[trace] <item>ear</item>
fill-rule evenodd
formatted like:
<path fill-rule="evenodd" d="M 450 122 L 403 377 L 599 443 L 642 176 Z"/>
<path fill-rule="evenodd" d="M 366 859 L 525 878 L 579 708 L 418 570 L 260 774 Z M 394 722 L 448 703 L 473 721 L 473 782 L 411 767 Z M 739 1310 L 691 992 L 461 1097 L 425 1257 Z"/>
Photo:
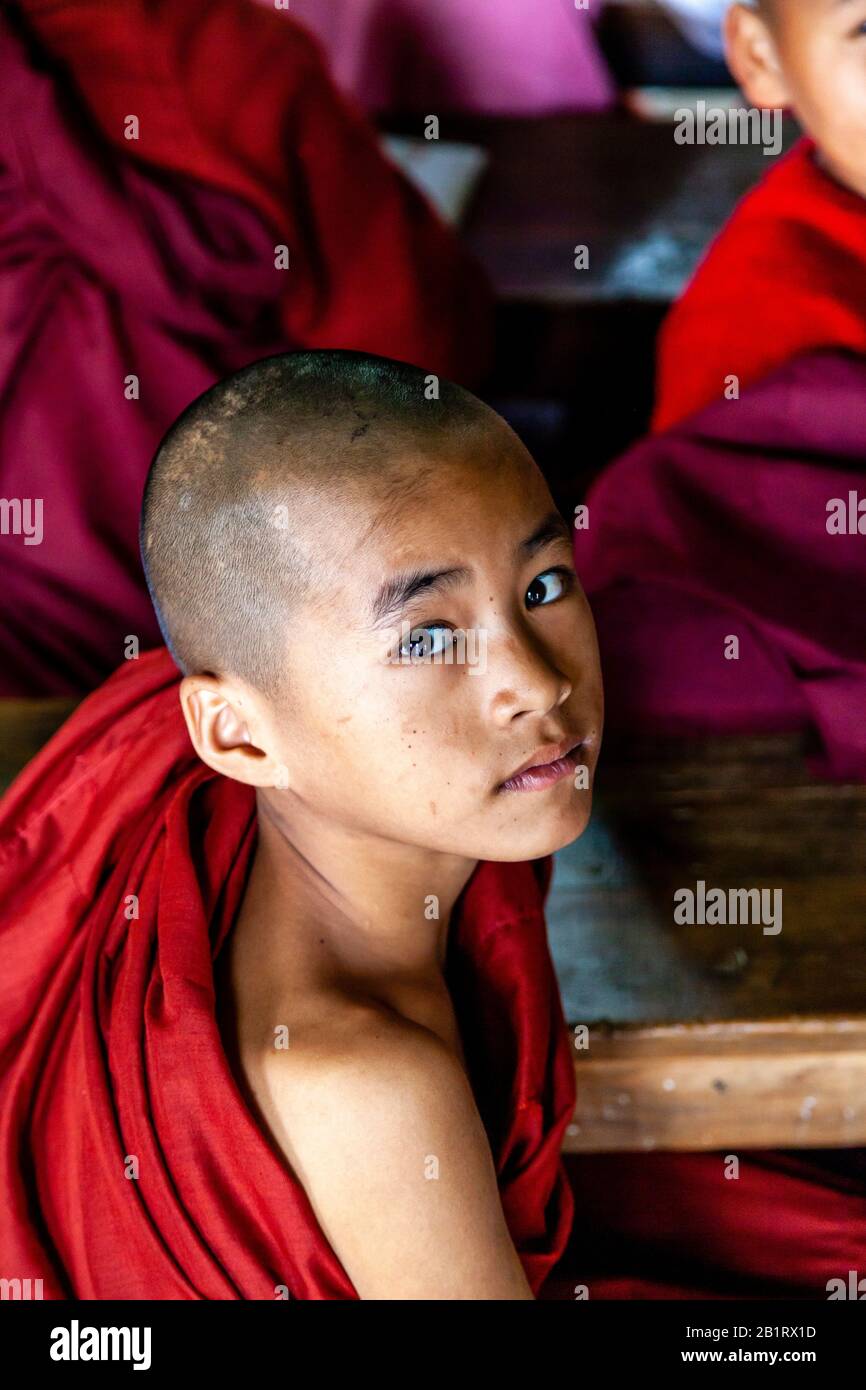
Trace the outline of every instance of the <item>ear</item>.
<path fill-rule="evenodd" d="M 245 784 L 264 787 L 286 785 L 286 768 L 269 754 L 265 720 L 258 709 L 256 694 L 239 684 L 218 677 L 186 676 L 179 685 L 181 705 L 190 738 L 200 759 L 216 772 Z"/>
<path fill-rule="evenodd" d="M 727 63 L 734 78 L 753 106 L 766 109 L 787 108 L 792 105 L 792 96 L 781 63 L 775 37 L 767 21 L 752 8 L 737 2 L 726 13 L 724 25 L 725 44 Z"/>

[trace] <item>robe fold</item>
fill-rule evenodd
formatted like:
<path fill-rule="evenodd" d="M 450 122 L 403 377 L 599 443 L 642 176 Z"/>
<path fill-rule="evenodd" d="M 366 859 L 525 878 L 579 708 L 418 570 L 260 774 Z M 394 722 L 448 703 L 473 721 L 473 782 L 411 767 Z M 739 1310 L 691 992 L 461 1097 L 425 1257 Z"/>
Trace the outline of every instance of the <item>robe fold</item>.
<path fill-rule="evenodd" d="M 628 1153 L 567 1155 L 565 1160 L 576 1203 L 572 1240 L 540 1295 L 545 1300 L 575 1299 L 575 1286 L 585 1285 L 591 1300 L 799 1299 L 824 1302 L 838 1279 L 847 1284 L 850 1270 L 866 1273 L 866 1151 L 845 1148 L 830 1150 L 739 1150 L 737 1179 L 725 1176 L 730 1151 Z"/>
<path fill-rule="evenodd" d="M 220 191 L 134 166 L 115 156 L 46 67 L 43 58 L 0 13 L 0 304 L 0 492 L 4 498 L 40 499 L 43 519 L 41 543 L 31 544 L 24 534 L 3 536 L 0 559 L 3 611 L 0 626 L 0 696 L 86 692 L 118 666 L 129 634 L 146 647 L 162 641 L 142 573 L 138 548 L 138 519 L 145 474 L 163 432 L 197 394 L 252 359 L 287 349 L 276 309 L 283 282 L 268 253 L 270 233 L 255 211 Z"/>
<path fill-rule="evenodd" d="M 471 112 L 529 117 L 580 110 L 613 108 L 617 99 L 616 86 L 594 34 L 595 13 L 574 13 L 578 6 L 540 5 L 529 9 L 524 0 L 497 0 L 495 7 L 473 0 L 397 0 L 291 0 L 291 16 L 314 32 L 326 50 L 336 82 L 367 110 L 410 112 Z M 255 1 L 273 9 L 273 0 Z"/>
<path fill-rule="evenodd" d="M 42 1279 L 45 1298 L 273 1299 L 281 1288 L 302 1299 L 351 1299 L 358 1294 L 319 1226 L 300 1180 L 244 1102 L 218 1027 L 213 966 L 241 903 L 257 835 L 254 791 L 214 774 L 195 757 L 181 716 L 176 669 L 163 648 L 130 662 L 85 701 L 13 784 L 0 810 L 0 1277 Z M 531 1285 L 536 1293 L 567 1243 L 574 1206 L 560 1147 L 576 1101 L 573 1061 L 545 931 L 543 907 L 553 869 L 550 857 L 523 864 L 478 863 L 454 908 L 445 967 L 474 1093 L 491 1145 L 505 1218 Z"/>
<path fill-rule="evenodd" d="M 590 527 L 575 531 L 575 562 L 596 617 L 606 691 L 606 729 L 656 734 L 750 734 L 799 731 L 807 735 L 809 770 L 827 780 L 866 781 L 866 607 L 861 599 L 866 587 L 866 357 L 822 351 L 797 358 L 754 385 L 736 403 L 719 401 L 666 433 L 639 442 L 601 474 L 587 494 Z M 725 658 L 731 636 L 739 639 L 739 659 Z M 836 529 L 844 509 L 844 532 Z"/>
<path fill-rule="evenodd" d="M 245 200 L 267 221 L 277 243 L 288 245 L 290 261 L 281 298 L 282 326 L 295 346 L 357 349 L 410 361 L 472 387 L 479 384 L 492 356 L 492 296 L 483 272 L 425 198 L 382 153 L 375 130 L 359 106 L 334 86 L 320 42 L 289 15 L 239 0 L 61 0 L 18 0 L 19 7 L 49 53 L 62 65 L 106 137 L 125 157 L 193 178 Z M 138 117 L 137 139 L 127 138 L 129 114 Z"/>
<path fill-rule="evenodd" d="M 653 430 L 660 433 L 714 402 L 725 400 L 726 383 L 736 375 L 741 393 L 792 358 L 817 350 L 840 349 L 866 355 L 866 200 L 837 182 L 819 166 L 813 141 L 803 137 L 744 198 L 705 255 L 689 285 L 664 322 L 658 343 L 656 393 Z"/>
<path fill-rule="evenodd" d="M 409 360 L 473 386 L 484 373 L 491 335 L 492 307 L 482 275 L 423 199 L 378 152 L 374 134 L 332 89 L 314 44 L 292 21 L 239 0 L 174 4 L 32 3 L 0 14 L 0 497 L 41 503 L 43 536 L 34 544 L 22 530 L 1 537 L 0 695 L 31 696 L 86 692 L 115 670 L 132 635 L 144 649 L 161 641 L 142 573 L 138 548 L 138 521 L 144 477 L 160 439 L 182 410 L 217 380 L 262 357 L 307 346 L 349 347 Z M 124 117 L 138 116 L 139 140 L 124 139 Z M 289 269 L 274 264 L 277 244 L 289 247 Z"/>

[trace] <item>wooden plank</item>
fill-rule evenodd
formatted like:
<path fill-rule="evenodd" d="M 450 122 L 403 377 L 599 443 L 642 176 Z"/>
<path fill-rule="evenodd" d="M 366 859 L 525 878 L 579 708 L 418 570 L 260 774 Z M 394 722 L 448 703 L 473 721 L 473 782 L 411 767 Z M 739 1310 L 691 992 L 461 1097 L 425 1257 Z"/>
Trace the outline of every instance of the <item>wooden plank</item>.
<path fill-rule="evenodd" d="M 858 1015 L 866 1002 L 866 878 L 866 785 L 824 784 L 809 777 L 797 739 L 752 739 L 654 741 L 652 747 L 608 750 L 598 768 L 593 820 L 582 839 L 558 853 L 548 909 L 551 943 L 569 1022 L 655 1025 L 717 1020 L 744 1021 L 835 1013 Z M 781 930 L 773 935 L 754 922 L 679 924 L 674 917 L 675 893 L 684 887 L 697 891 L 698 882 L 725 890 L 757 888 L 779 893 Z"/>
<path fill-rule="evenodd" d="M 590 1030 L 587 1050 L 574 1050 L 578 1099 L 574 1119 L 565 1136 L 564 1151 L 573 1153 L 621 1151 L 832 1147 L 866 1144 L 866 1015 L 846 1018 L 794 1018 L 771 1022 Z"/>
<path fill-rule="evenodd" d="M 565 1145 L 572 1152 L 749 1147 L 828 1147 L 866 1144 L 866 858 L 866 785 L 819 783 L 806 769 L 799 735 L 739 738 L 627 740 L 608 746 L 598 769 L 593 823 L 582 839 L 558 854 L 548 910 L 551 942 L 568 1022 L 588 1028 L 589 1048 L 575 1053 L 579 1105 Z M 779 892 L 780 932 L 765 932 L 763 922 L 677 923 L 674 893 L 699 882 L 725 890 L 757 887 Z"/>
<path fill-rule="evenodd" d="M 681 291 L 706 248 L 728 218 L 738 200 L 776 161 L 755 144 L 681 145 L 674 140 L 674 123 L 649 123 L 620 110 L 537 117 L 449 116 L 441 133 L 447 138 L 467 138 L 487 148 L 491 163 L 469 212 L 463 233 L 503 301 L 559 307 L 590 302 L 672 301 Z M 589 247 L 589 267 L 584 271 L 575 269 L 575 245 Z M 783 148 L 789 148 L 798 133 L 794 121 L 785 119 Z"/>

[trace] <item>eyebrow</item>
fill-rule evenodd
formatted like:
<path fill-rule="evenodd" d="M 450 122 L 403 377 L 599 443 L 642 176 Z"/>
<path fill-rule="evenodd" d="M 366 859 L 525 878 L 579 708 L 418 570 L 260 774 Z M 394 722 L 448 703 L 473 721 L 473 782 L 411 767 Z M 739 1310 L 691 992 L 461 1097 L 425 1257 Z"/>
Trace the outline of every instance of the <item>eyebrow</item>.
<path fill-rule="evenodd" d="M 557 540 L 563 540 L 571 546 L 572 542 L 572 534 L 571 529 L 560 512 L 556 508 L 545 516 L 533 533 L 516 547 L 515 558 L 532 558 L 541 549 Z"/>
<path fill-rule="evenodd" d="M 473 571 L 469 567 L 461 566 L 435 570 L 423 570 L 416 568 L 399 573 L 384 581 L 378 589 L 370 607 L 371 627 L 377 628 L 388 624 L 410 600 L 422 593 L 443 592 L 466 583 L 471 579 Z M 564 541 L 571 546 L 572 538 L 569 526 L 560 512 L 555 509 L 548 513 L 531 534 L 515 547 L 515 559 L 519 561 L 531 558 L 541 550 L 555 541 Z"/>

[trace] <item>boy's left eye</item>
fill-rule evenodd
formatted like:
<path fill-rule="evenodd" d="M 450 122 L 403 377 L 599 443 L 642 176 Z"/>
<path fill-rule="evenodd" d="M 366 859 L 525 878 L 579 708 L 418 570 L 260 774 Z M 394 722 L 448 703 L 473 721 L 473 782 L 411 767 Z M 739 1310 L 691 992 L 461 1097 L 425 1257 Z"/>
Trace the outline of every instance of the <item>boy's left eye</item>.
<path fill-rule="evenodd" d="M 562 596 L 572 590 L 577 580 L 576 574 L 564 566 L 558 566 L 542 573 L 533 580 L 526 592 L 526 599 L 530 607 L 539 606 Z M 542 590 L 547 596 L 533 602 L 530 596 Z M 550 593 L 551 588 L 553 591 L 551 600 Z"/>

